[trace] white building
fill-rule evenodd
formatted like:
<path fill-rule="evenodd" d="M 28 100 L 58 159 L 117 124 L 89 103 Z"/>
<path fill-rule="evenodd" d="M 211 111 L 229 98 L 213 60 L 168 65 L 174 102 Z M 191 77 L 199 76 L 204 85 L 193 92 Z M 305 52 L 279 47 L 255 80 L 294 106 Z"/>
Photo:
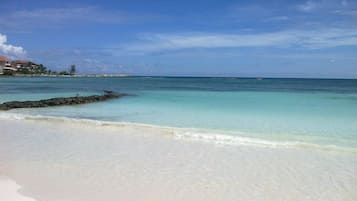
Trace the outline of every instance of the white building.
<path fill-rule="evenodd" d="M 3 71 L 6 70 L 12 70 L 11 68 L 11 64 L 9 59 L 3 56 L 0 56 L 0 74 L 3 74 Z"/>
<path fill-rule="evenodd" d="M 9 61 L 6 57 L 0 56 L 0 74 L 3 74 L 3 68 L 9 64 Z"/>

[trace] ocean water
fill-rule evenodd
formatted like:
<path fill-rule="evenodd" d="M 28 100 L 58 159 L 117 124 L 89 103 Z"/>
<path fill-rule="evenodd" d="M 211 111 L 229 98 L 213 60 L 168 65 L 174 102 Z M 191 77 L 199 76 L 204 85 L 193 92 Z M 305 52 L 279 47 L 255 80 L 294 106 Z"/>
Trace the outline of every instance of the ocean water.
<path fill-rule="evenodd" d="M 242 143 L 279 145 L 291 145 L 336 147 L 356 150 L 357 146 L 357 80 L 317 79 L 286 79 L 206 78 L 142 77 L 130 77 L 126 78 L 0 78 L 0 102 L 15 100 L 37 100 L 46 98 L 81 95 L 100 94 L 104 90 L 111 90 L 130 94 L 130 96 L 106 102 L 84 105 L 29 109 L 20 109 L 2 113 L 2 114 L 35 115 L 87 119 L 114 123 L 119 122 L 146 124 L 177 128 L 176 137 L 203 140 L 211 140 L 223 143 Z"/>
<path fill-rule="evenodd" d="M 0 111 L 0 182 L 6 189 L 0 188 L 0 200 L 11 200 L 6 196 L 25 197 L 31 200 L 74 201 L 132 200 L 139 201 L 157 200 L 174 201 L 239 200 L 258 201 L 266 200 L 283 201 L 357 201 L 357 80 L 277 79 L 199 78 L 131 77 L 127 78 L 0 78 L 0 102 L 15 100 L 37 100 L 46 98 L 81 95 L 99 94 L 106 90 L 129 93 L 130 96 L 105 102 L 84 105 Z M 4 175 L 6 180 L 1 180 Z"/>

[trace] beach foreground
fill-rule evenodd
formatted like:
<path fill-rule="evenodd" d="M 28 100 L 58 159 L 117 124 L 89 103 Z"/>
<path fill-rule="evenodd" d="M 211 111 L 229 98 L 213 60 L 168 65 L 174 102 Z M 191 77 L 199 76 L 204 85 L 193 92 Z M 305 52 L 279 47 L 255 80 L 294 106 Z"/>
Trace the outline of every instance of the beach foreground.
<path fill-rule="evenodd" d="M 37 201 L 31 198 L 27 197 L 26 197 L 22 195 L 18 192 L 21 187 L 13 181 L 7 178 L 1 178 L 0 176 L 0 200 L 13 201 Z"/>
<path fill-rule="evenodd" d="M 176 138 L 172 128 L 167 128 L 130 124 L 119 124 L 115 126 L 108 124 L 98 124 L 88 121 L 53 119 L 0 119 L 0 174 L 9 178 L 22 187 L 21 194 L 40 201 L 65 201 L 140 200 L 190 200 L 194 201 L 205 200 L 292 200 L 316 201 L 321 200 L 352 201 L 357 199 L 357 160 L 356 153 L 350 152 L 297 147 L 263 147 L 247 145 L 231 145 L 217 144 L 210 141 L 201 141 Z M 0 197 L 9 192 L 1 188 Z"/>

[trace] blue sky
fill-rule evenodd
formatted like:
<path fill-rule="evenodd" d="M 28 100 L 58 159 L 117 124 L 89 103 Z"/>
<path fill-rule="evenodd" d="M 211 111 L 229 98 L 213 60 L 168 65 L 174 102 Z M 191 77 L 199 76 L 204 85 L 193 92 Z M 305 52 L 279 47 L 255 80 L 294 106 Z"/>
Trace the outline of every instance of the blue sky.
<path fill-rule="evenodd" d="M 70 64 L 76 64 L 79 72 L 86 73 L 120 73 L 137 75 L 208 76 L 320 77 L 357 78 L 357 0 L 251 1 L 184 1 L 139 1 L 135 0 L 121 1 L 52 1 L 2 0 L 0 6 L 0 54 L 14 58 L 27 58 L 43 64 L 55 70 L 67 69 Z"/>

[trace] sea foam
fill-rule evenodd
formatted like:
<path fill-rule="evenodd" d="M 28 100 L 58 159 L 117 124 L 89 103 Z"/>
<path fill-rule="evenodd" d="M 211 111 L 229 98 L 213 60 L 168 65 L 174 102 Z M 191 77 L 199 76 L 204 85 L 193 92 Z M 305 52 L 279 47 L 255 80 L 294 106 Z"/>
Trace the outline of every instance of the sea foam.
<path fill-rule="evenodd" d="M 302 141 L 280 141 L 264 139 L 253 137 L 247 137 L 248 133 L 230 132 L 215 130 L 192 128 L 184 128 L 164 126 L 129 122 L 118 122 L 97 120 L 65 117 L 48 116 L 38 115 L 31 115 L 8 112 L 0 112 L 0 119 L 13 120 L 26 120 L 37 121 L 58 122 L 62 122 L 84 124 L 117 128 L 128 127 L 133 129 L 148 128 L 158 131 L 153 133 L 162 133 L 173 136 L 175 139 L 186 140 L 199 141 L 217 144 L 220 145 L 226 145 L 253 146 L 263 148 L 302 148 L 315 149 L 329 151 L 339 151 L 357 153 L 357 148 L 339 146 L 332 144 L 319 144 Z"/>

